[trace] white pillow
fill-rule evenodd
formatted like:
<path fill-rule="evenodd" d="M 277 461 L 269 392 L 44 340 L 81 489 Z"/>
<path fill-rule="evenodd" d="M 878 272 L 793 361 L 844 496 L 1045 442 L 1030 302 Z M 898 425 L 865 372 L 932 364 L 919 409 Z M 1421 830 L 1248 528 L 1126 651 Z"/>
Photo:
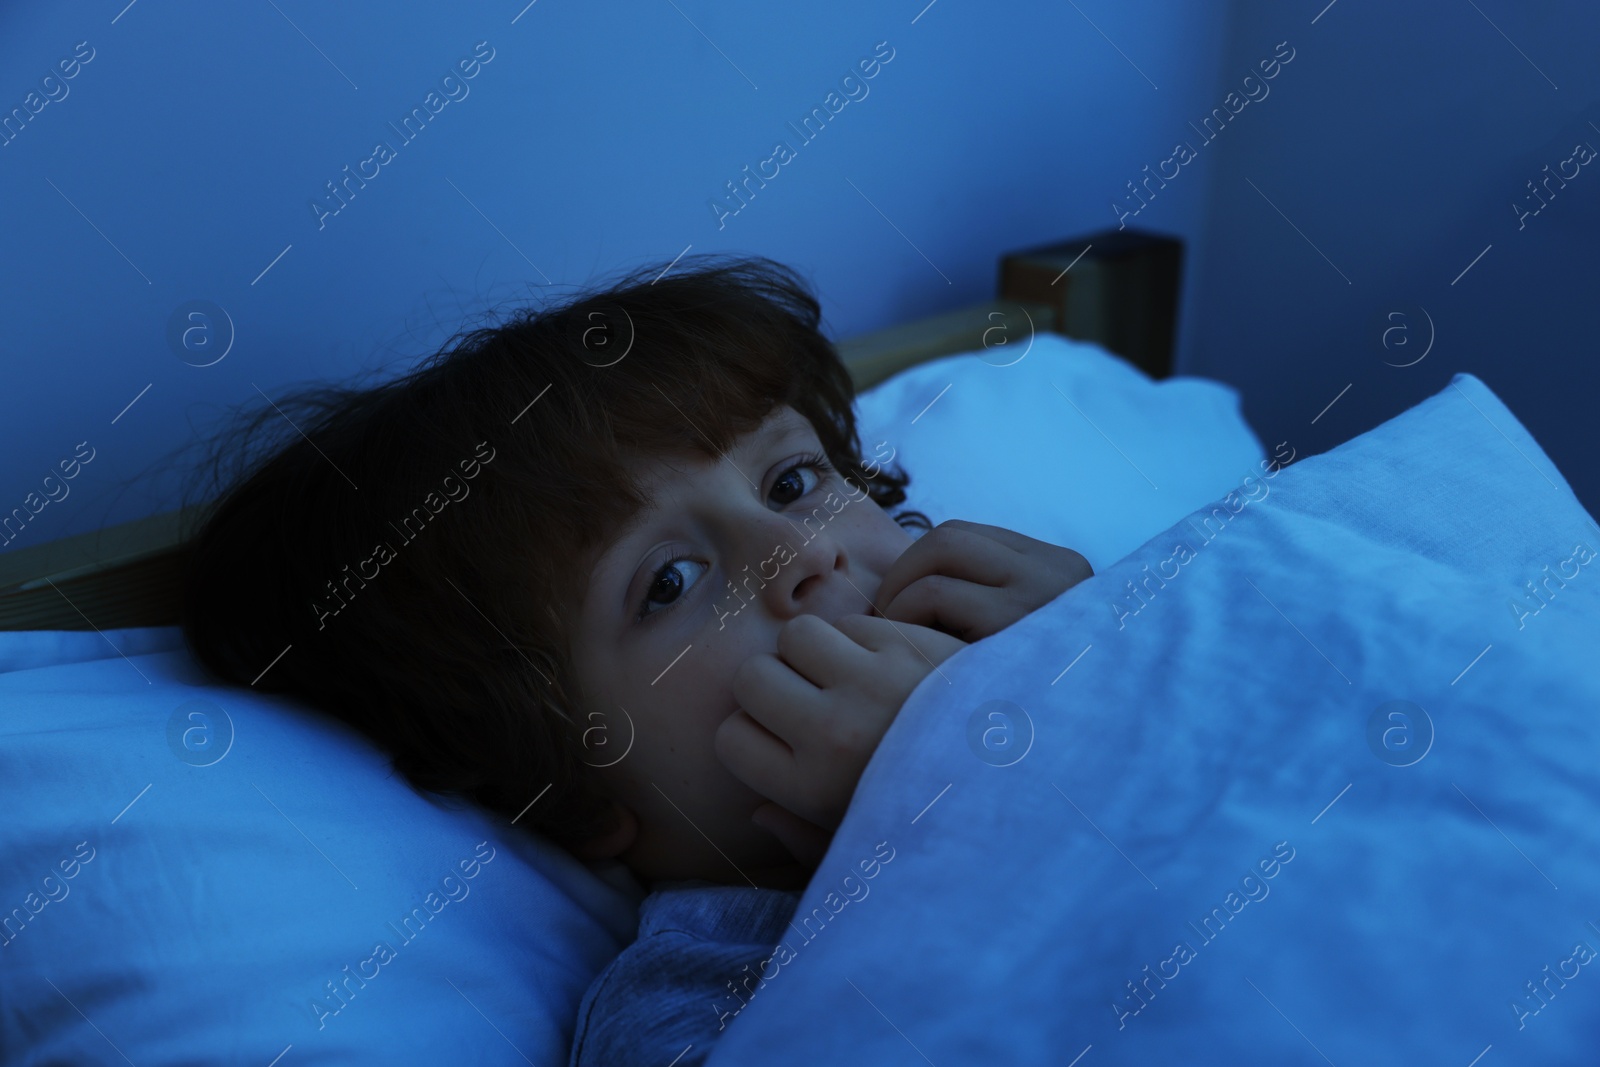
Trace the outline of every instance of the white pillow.
<path fill-rule="evenodd" d="M 390 771 L 386 759 L 355 732 L 290 700 L 212 683 L 187 653 L 175 627 L 129 631 L 0 634 L 0 880 L 0 1059 L 9 1064 L 110 1063 L 282 1063 L 565 1063 L 579 999 L 595 975 L 634 936 L 637 896 L 612 888 L 568 854 L 474 808 L 451 810 L 422 798 Z"/>
<path fill-rule="evenodd" d="M 1098 573 L 1190 513 L 1262 471 L 1264 450 L 1240 412 L 1238 393 L 1230 386 L 1207 379 L 1180 377 L 1157 381 L 1098 346 L 1043 332 L 1031 341 L 938 359 L 897 374 L 858 396 L 858 425 L 865 457 L 895 449 L 893 462 L 911 475 L 907 506 L 924 512 L 936 524 L 951 517 L 1000 526 L 1081 552 Z"/>

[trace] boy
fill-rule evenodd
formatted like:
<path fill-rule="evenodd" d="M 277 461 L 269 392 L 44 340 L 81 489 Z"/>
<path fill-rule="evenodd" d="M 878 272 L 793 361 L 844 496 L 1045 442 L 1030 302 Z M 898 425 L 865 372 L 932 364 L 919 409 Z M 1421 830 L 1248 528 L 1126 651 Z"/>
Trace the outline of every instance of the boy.
<path fill-rule="evenodd" d="M 418 790 L 469 798 L 597 863 L 619 861 L 654 890 L 641 907 L 641 938 L 598 978 L 581 1007 L 573 1063 L 700 1062 L 727 1019 L 708 1010 L 743 964 L 768 954 L 846 809 L 862 770 L 906 697 L 949 655 L 1040 607 L 1091 572 L 1080 554 L 996 528 L 951 520 L 914 541 L 905 527 L 930 528 L 925 516 L 901 510 L 909 477 L 862 458 L 848 373 L 819 329 L 820 306 L 797 276 L 771 261 L 693 257 L 672 273 L 644 267 L 611 288 L 470 333 L 414 370 L 376 388 L 316 388 L 262 409 L 223 448 L 240 466 L 189 547 L 182 621 L 193 654 L 223 678 L 297 696 L 367 733 Z M 286 423 L 296 431 L 263 449 L 255 438 Z"/>
<path fill-rule="evenodd" d="M 570 1064 L 701 1063 L 737 1005 L 755 994 L 746 980 L 784 935 L 804 884 L 819 862 L 872 753 L 906 698 L 947 657 L 1040 607 L 1091 572 L 1081 555 L 999 528 L 951 519 L 914 542 L 884 511 L 838 485 L 832 469 L 811 472 L 793 451 L 815 447 L 815 435 L 796 413 L 782 408 L 719 460 L 641 464 L 637 475 L 656 501 L 598 558 L 577 627 L 577 667 L 586 706 L 627 708 L 637 739 L 627 757 L 603 770 L 616 819 L 614 830 L 579 847 L 589 858 L 618 857 L 654 888 L 641 907 L 639 938 L 593 983 L 580 1009 Z M 707 576 L 720 559 L 727 574 L 742 560 L 760 558 L 775 543 L 752 600 L 731 620 Z M 807 539 L 789 515 L 833 515 Z M 784 498 L 776 510 L 758 500 L 753 485 Z"/>

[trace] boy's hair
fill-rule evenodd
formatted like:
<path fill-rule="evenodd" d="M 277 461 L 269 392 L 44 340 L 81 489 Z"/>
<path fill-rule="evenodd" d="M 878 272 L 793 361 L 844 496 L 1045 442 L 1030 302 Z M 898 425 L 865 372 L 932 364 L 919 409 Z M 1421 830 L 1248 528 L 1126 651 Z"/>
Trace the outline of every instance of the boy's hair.
<path fill-rule="evenodd" d="M 667 273 L 648 266 L 554 308 L 518 310 L 504 325 L 459 334 L 414 369 L 377 387 L 315 386 L 252 413 L 221 441 L 210 467 L 213 484 L 227 485 L 188 544 L 181 622 L 193 655 L 226 680 L 296 697 L 350 724 L 391 754 L 394 766 L 420 791 L 469 798 L 512 819 L 541 797 L 518 823 L 571 846 L 609 828 L 610 809 L 588 767 L 608 761 L 604 749 L 585 761 L 581 737 L 615 709 L 583 707 L 573 670 L 569 638 L 594 559 L 645 501 L 623 466 L 628 456 L 721 455 L 781 403 L 806 416 L 835 469 L 882 508 L 903 504 L 909 476 L 863 462 L 854 419 L 852 379 L 819 329 L 820 305 L 797 274 L 765 258 L 696 256 Z M 920 512 L 900 511 L 901 525 L 929 527 Z"/>

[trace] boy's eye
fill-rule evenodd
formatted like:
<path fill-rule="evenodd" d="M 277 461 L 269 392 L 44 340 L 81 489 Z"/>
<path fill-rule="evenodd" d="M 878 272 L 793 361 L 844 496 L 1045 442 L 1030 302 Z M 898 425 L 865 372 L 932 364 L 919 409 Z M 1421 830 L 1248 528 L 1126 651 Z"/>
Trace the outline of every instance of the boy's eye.
<path fill-rule="evenodd" d="M 642 620 L 662 609 L 669 607 L 687 591 L 699 575 L 686 578 L 681 567 L 698 568 L 702 574 L 709 568 L 704 564 L 683 556 L 675 556 L 664 563 L 654 572 L 640 608 L 638 618 Z"/>
<path fill-rule="evenodd" d="M 778 503 L 786 505 L 802 497 L 817 486 L 832 469 L 826 457 L 820 454 L 814 454 L 804 458 L 798 463 L 786 469 L 774 483 L 771 493 L 774 497 L 783 496 L 787 499 L 778 499 Z M 812 471 L 815 481 L 808 487 L 802 473 L 808 469 Z"/>
<path fill-rule="evenodd" d="M 708 565 L 681 554 L 669 557 L 655 568 L 636 617 L 641 622 L 654 615 L 669 609 L 685 596 L 694 583 L 709 569 Z M 781 506 L 786 506 L 815 490 L 833 469 L 826 456 L 820 452 L 802 458 L 782 471 L 769 492 L 769 497 Z M 679 567 L 699 568 L 688 576 Z M 810 484 L 803 473 L 809 470 L 811 474 Z"/>

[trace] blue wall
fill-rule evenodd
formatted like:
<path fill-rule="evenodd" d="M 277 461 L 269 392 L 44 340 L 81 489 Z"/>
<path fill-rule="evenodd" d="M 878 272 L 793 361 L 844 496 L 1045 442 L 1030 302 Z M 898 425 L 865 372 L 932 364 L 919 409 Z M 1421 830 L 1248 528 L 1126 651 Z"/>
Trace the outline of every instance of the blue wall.
<path fill-rule="evenodd" d="M 1457 370 L 1475 373 L 1503 399 L 1562 469 L 1591 513 L 1600 505 L 1600 463 L 1594 454 L 1600 269 L 1600 163 L 1567 162 L 1580 142 L 1600 150 L 1600 7 L 1575 0 L 1463 0 L 1449 4 L 1239 0 L 1227 38 L 1223 83 L 1230 86 L 1278 41 L 1289 40 L 1297 56 L 1276 78 L 1269 98 L 1246 107 L 1205 150 L 1214 169 L 1204 240 L 1190 280 L 1198 303 L 1179 370 L 1226 380 L 1243 391 L 1246 415 L 1270 447 L 1286 439 L 1302 455 L 1325 451 L 1444 388 Z M 1573 178 L 1551 178 L 1544 207 L 1527 186 L 1562 168 Z M 1164 226 L 1170 217 L 1157 199 L 1138 220 Z M 1530 467 L 1527 493 L 1549 492 L 1549 485 Z"/>
<path fill-rule="evenodd" d="M 1595 56 L 1600 10 L 1574 3 L 1425 5 L 1237 0 L 1227 17 L 1185 3 L 1018 5 L 1004 10 L 922 0 L 866 11 L 840 3 L 780 13 L 723 3 L 473 5 L 471 9 L 356 7 L 114 3 L 6 9 L 0 20 L 0 116 L 21 108 L 0 139 L 8 275 L 0 300 L 0 513 L 63 491 L 7 547 L 22 547 L 176 506 L 182 481 L 166 457 L 211 430 L 223 409 L 310 379 L 339 379 L 424 354 L 490 310 L 685 250 L 759 252 L 796 265 L 817 284 L 834 334 L 846 336 L 989 297 L 1000 252 L 1126 222 L 1188 240 L 1178 370 L 1233 382 L 1262 438 L 1312 455 L 1370 428 L 1471 370 L 1498 392 L 1547 448 L 1592 510 L 1600 499 L 1600 467 L 1589 453 L 1600 184 L 1585 165 L 1539 210 L 1526 184 L 1564 166 L 1579 141 L 1600 147 Z M 790 129 L 881 42 L 894 54 L 809 144 Z M 719 219 L 710 202 L 781 139 L 795 154 L 739 213 Z M 232 348 L 215 364 L 226 328 L 197 350 L 172 343 L 172 325 L 201 300 L 224 310 L 233 327 Z M 336 214 L 325 184 L 363 166 L 381 139 L 395 152 Z M 428 118 L 409 141 L 392 127 L 418 106 Z M 442 82 L 464 60 L 472 79 Z M 1270 81 L 1258 65 L 1285 52 Z M 76 479 L 44 483 L 65 462 Z M 1181 140 L 1194 156 L 1170 163 Z"/>
<path fill-rule="evenodd" d="M 8 547 L 13 549 L 177 506 L 181 483 L 163 457 L 212 428 L 223 408 L 311 379 L 344 379 L 395 359 L 420 357 L 489 309 L 682 252 L 758 252 L 795 265 L 818 285 L 833 333 L 842 337 L 991 297 L 1001 252 L 1110 225 L 1109 201 L 1217 84 L 1225 23 L 1180 0 L 1146 3 L 1135 10 L 1103 0 L 981 8 L 960 2 L 814 3 L 783 10 L 714 0 L 520 4 L 134 3 L 112 0 L 81 5 L 8 5 L 0 19 L 0 110 L 60 97 L 8 129 L 0 157 L 8 274 L 0 299 L 0 513 L 20 504 L 83 441 L 95 457 Z M 880 43 L 892 57 L 808 145 L 790 129 Z M 719 219 L 709 203 L 781 139 L 795 154 L 737 215 Z M 1161 202 L 1160 229 L 1199 240 L 1206 179 L 1197 175 Z M 223 309 L 233 326 L 232 346 L 218 363 L 225 325 L 173 348 L 168 328 L 195 300 Z M 335 215 L 311 207 L 348 168 L 372 176 Z M 395 126 L 433 90 L 438 110 L 407 143 Z M 364 164 L 384 140 L 394 158 Z M 471 80 L 442 81 L 464 60 Z M 63 60 L 74 77 L 44 82 Z"/>

